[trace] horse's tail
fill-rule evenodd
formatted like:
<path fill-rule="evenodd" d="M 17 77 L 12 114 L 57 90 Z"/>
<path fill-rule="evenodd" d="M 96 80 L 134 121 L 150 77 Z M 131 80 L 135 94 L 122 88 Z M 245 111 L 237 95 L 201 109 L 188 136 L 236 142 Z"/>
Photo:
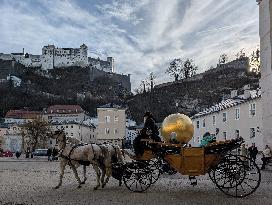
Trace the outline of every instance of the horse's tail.
<path fill-rule="evenodd" d="M 122 151 L 120 147 L 119 146 L 115 146 L 115 150 L 116 156 L 118 160 L 118 162 L 119 162 L 123 163 L 124 161 L 124 156 Z"/>

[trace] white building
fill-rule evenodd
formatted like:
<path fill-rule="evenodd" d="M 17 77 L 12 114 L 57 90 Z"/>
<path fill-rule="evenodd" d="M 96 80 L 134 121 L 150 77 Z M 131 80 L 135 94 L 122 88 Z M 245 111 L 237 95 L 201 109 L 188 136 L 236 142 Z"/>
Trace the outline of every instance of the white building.
<path fill-rule="evenodd" d="M 74 138 L 80 141 L 87 143 L 93 143 L 97 142 L 97 132 L 96 127 L 92 124 L 87 123 L 83 122 L 78 122 L 72 121 L 70 122 L 60 123 L 54 122 L 56 123 L 52 123 L 51 127 L 53 131 L 59 130 L 63 129 L 68 137 Z"/>
<path fill-rule="evenodd" d="M 261 96 L 259 91 L 245 90 L 244 95 L 237 96 L 237 91 L 232 91 L 232 98 L 226 100 L 207 109 L 202 112 L 198 113 L 192 117 L 193 122 L 195 130 L 193 139 L 189 142 L 194 146 L 198 146 L 201 140 L 204 133 L 209 132 L 212 134 L 218 133 L 215 138 L 219 141 L 229 140 L 240 136 L 244 138 L 246 144 L 250 146 L 254 142 L 260 151 L 264 148 L 262 128 L 262 109 Z"/>
<path fill-rule="evenodd" d="M 98 120 L 98 135 L 97 137 L 98 141 L 103 142 L 113 143 L 117 144 L 122 145 L 124 139 L 126 134 L 126 116 L 125 111 L 126 109 L 113 104 L 108 104 L 97 108 Z"/>
<path fill-rule="evenodd" d="M 41 64 L 42 69 L 46 69 L 44 70 L 60 67 L 74 66 L 78 66 L 83 67 L 88 66 L 88 58 L 87 56 L 88 48 L 85 44 L 81 44 L 80 48 L 57 48 L 53 45 L 44 46 L 42 49 Z"/>
<path fill-rule="evenodd" d="M 272 4 L 271 0 L 257 0 L 259 3 L 259 16 L 260 20 L 259 23 L 260 45 L 260 49 L 261 55 L 260 53 L 261 63 L 261 81 L 262 97 L 263 119 L 263 129 L 262 131 L 264 136 L 264 144 L 268 144 L 272 148 L 272 128 L 271 124 L 272 120 L 272 59 L 272 40 L 271 36 L 272 36 L 271 30 L 272 26 Z"/>
<path fill-rule="evenodd" d="M 51 122 L 67 122 L 71 121 L 82 122 L 90 118 L 85 112 L 79 105 L 51 105 L 53 106 L 49 106 L 45 111 L 43 117 L 46 121 Z"/>
<path fill-rule="evenodd" d="M 35 55 L 27 53 L 23 52 L 18 53 L 14 53 L 8 54 L 0 53 L 0 59 L 5 60 L 12 60 L 22 64 L 27 67 L 40 67 L 45 70 L 61 67 L 77 66 L 84 67 L 91 65 L 97 69 L 102 70 L 106 72 L 114 72 L 114 57 L 107 57 L 107 60 L 100 60 L 100 58 L 96 58 L 88 57 L 88 47 L 83 43 L 79 48 L 59 48 L 54 45 L 47 45 L 42 48 L 42 55 Z"/>
<path fill-rule="evenodd" d="M 5 126 L 7 126 L 7 130 L 6 128 L 5 133 L 2 137 L 2 147 L 4 151 L 6 151 L 8 150 L 12 152 L 21 151 L 22 147 L 22 127 L 21 127 L 16 124 L 9 124 Z"/>

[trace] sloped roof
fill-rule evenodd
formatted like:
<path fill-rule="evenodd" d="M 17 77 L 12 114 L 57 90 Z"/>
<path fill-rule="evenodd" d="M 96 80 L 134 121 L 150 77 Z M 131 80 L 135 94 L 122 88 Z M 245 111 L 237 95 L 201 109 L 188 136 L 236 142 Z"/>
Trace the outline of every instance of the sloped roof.
<path fill-rule="evenodd" d="M 228 99 L 217 104 L 198 113 L 193 116 L 192 115 L 192 119 L 198 118 L 204 116 L 217 112 L 227 109 L 246 102 L 251 100 L 256 99 L 261 97 L 261 92 L 257 92 L 255 89 L 254 91 L 250 91 L 250 97 L 246 99 L 244 95 L 240 95 L 234 98 Z"/>
<path fill-rule="evenodd" d="M 7 112 L 5 118 L 9 118 L 26 119 L 33 119 L 42 114 L 43 113 L 39 111 L 35 111 L 21 110 L 11 110 Z"/>
<path fill-rule="evenodd" d="M 47 114 L 69 114 L 82 113 L 85 111 L 78 105 L 52 105 L 54 106 L 49 106 L 46 111 Z"/>

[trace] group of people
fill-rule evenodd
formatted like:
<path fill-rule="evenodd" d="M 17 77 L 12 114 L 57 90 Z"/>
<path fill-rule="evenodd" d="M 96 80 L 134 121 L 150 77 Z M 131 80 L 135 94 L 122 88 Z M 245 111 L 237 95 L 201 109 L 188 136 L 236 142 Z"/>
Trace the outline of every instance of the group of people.
<path fill-rule="evenodd" d="M 258 152 L 259 152 L 257 147 L 256 147 L 255 143 L 252 143 L 252 144 L 248 149 L 245 144 L 242 144 L 241 148 L 240 153 L 242 156 L 250 157 L 255 163 L 256 159 Z M 272 152 L 269 146 L 267 144 L 262 152 L 262 157 L 261 159 L 263 163 L 262 164 L 261 168 L 262 170 L 265 169 L 266 164 L 272 159 Z"/>
<path fill-rule="evenodd" d="M 58 159 L 57 154 L 58 156 L 58 149 L 54 147 L 52 150 L 52 148 L 48 148 L 47 152 L 48 160 L 49 161 L 53 161 Z"/>

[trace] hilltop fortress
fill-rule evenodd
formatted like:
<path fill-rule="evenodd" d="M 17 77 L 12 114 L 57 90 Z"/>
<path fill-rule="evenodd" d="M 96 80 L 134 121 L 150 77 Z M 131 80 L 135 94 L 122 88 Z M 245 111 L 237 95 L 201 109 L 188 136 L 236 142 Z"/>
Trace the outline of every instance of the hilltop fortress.
<path fill-rule="evenodd" d="M 114 72 L 114 59 L 108 56 L 106 61 L 101 60 L 97 58 L 88 57 L 87 52 L 88 54 L 88 48 L 84 43 L 78 48 L 59 48 L 52 45 L 44 46 L 42 49 L 42 55 L 35 55 L 24 52 L 24 48 L 22 53 L 16 53 L 6 54 L 0 53 L 0 59 L 5 60 L 14 60 L 19 63 L 20 63 L 27 67 L 40 67 L 44 70 L 52 69 L 60 67 L 65 67 L 76 66 L 85 67 L 90 65 L 94 67 L 99 70 L 107 72 Z"/>

